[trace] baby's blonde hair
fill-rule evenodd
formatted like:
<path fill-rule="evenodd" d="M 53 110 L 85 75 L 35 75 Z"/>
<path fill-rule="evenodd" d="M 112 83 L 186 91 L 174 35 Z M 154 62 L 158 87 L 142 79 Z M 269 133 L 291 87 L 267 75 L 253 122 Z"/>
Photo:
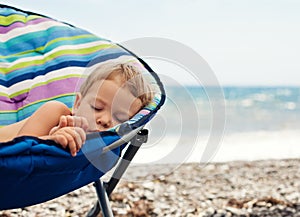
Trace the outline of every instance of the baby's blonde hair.
<path fill-rule="evenodd" d="M 133 95 L 135 97 L 140 99 L 142 103 L 142 106 L 145 106 L 152 101 L 153 97 L 153 91 L 150 84 L 145 79 L 137 67 L 130 63 L 121 63 L 110 61 L 99 66 L 94 70 L 92 72 L 86 79 L 82 84 L 80 88 L 80 92 L 83 97 L 86 95 L 90 87 L 96 82 L 102 80 L 112 80 L 117 82 L 120 87 L 124 85 L 124 87 L 128 88 Z"/>

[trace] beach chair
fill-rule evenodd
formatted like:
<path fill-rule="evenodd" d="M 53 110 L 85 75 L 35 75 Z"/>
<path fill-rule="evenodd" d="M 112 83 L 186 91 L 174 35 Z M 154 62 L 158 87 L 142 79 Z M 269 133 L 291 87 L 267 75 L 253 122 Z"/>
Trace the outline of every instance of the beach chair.
<path fill-rule="evenodd" d="M 87 216 L 97 216 L 101 208 L 104 216 L 112 216 L 108 198 L 116 186 L 140 146 L 147 141 L 148 132 L 144 127 L 154 116 L 163 104 L 165 100 L 164 89 L 158 77 L 144 61 L 123 47 L 108 40 L 96 36 L 84 30 L 45 16 L 5 5 L 0 5 L 0 126 L 8 125 L 29 117 L 36 109 L 49 100 L 55 100 L 65 103 L 71 110 L 78 85 L 88 70 L 108 60 L 121 60 L 132 61 L 140 69 L 156 91 L 153 101 L 143 108 L 131 119 L 110 130 L 104 132 L 88 134 L 86 142 L 76 157 L 72 157 L 68 151 L 63 149 L 52 141 L 29 136 L 18 137 L 11 141 L 0 144 L 0 210 L 26 207 L 53 199 L 93 182 L 98 196 L 99 200 Z M 106 173 L 114 167 L 114 172 L 109 181 L 104 183 L 99 179 Z"/>

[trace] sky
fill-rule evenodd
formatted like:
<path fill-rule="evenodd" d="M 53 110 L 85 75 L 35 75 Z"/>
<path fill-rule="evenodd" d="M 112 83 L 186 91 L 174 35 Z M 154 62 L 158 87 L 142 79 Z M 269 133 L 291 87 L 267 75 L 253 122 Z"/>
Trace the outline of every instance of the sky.
<path fill-rule="evenodd" d="M 221 85 L 256 86 L 268 85 L 295 86 L 300 86 L 300 1 L 296 0 L 178 0 L 128 0 L 124 1 L 108 0 L 54 0 L 48 1 L 26 0 L 0 0 L 0 3 L 43 14 L 59 20 L 67 22 L 90 31 L 100 36 L 119 43 L 126 41 L 144 37 L 151 37 L 162 38 L 178 42 L 192 49 L 203 58 L 212 70 Z M 160 59 L 145 59 L 154 70 L 170 76 L 180 82 L 187 84 L 194 84 L 189 72 L 182 67 L 171 62 Z"/>

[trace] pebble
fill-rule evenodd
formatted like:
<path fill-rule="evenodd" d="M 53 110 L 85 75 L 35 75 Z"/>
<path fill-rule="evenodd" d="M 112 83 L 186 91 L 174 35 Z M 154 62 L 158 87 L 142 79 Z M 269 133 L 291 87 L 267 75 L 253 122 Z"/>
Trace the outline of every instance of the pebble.
<path fill-rule="evenodd" d="M 184 164 L 174 169 L 174 165 L 131 166 L 111 196 L 114 215 L 118 217 L 157 217 L 161 216 L 180 217 L 246 217 L 277 216 L 300 217 L 300 160 L 295 159 L 287 160 L 272 160 L 245 162 L 210 163 L 206 165 L 192 164 Z M 97 197 L 92 184 L 63 196 L 47 202 L 29 207 L 17 209 L 0 211 L 0 217 L 80 217 L 85 216 L 95 203 Z"/>

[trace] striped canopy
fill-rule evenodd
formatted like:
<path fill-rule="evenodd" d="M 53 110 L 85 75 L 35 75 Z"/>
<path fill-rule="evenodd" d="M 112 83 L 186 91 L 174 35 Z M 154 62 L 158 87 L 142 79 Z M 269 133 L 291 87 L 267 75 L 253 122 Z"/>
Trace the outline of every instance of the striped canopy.
<path fill-rule="evenodd" d="M 73 105 L 75 92 L 77 91 L 80 80 L 95 64 L 100 64 L 106 61 L 114 59 L 122 59 L 128 61 L 134 61 L 140 69 L 150 81 L 157 93 L 154 100 L 129 121 L 130 124 L 134 124 L 152 111 L 157 109 L 162 100 L 160 88 L 153 76 L 149 76 L 149 68 L 131 53 L 120 46 L 110 41 L 96 36 L 84 30 L 56 20 L 43 16 L 18 10 L 5 6 L 0 7 L 0 113 L 0 127 L 11 124 L 29 117 L 37 108 L 47 101 L 51 100 L 55 100 L 63 102 L 71 109 Z"/>

